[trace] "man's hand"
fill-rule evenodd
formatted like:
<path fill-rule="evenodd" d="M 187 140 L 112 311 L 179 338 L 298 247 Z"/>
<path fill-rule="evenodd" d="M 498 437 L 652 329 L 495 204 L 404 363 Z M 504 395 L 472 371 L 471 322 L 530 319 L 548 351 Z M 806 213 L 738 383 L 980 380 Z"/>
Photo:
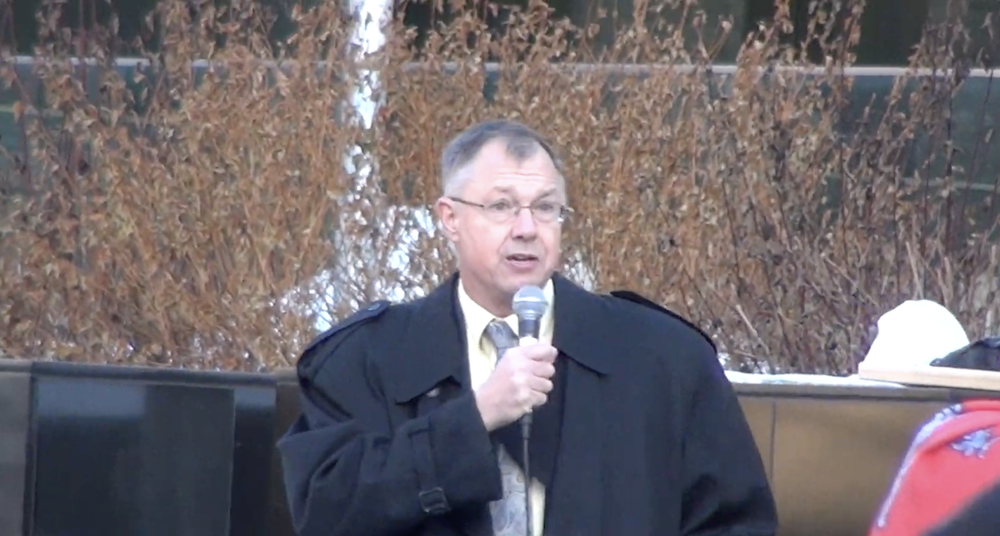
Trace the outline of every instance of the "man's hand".
<path fill-rule="evenodd" d="M 493 431 L 519 419 L 519 418 L 547 401 L 547 396 L 553 386 L 551 379 L 555 372 L 554 361 L 558 352 L 553 346 L 544 344 L 527 345 L 508 349 L 491 375 L 475 393 L 476 403 L 488 431 Z"/>

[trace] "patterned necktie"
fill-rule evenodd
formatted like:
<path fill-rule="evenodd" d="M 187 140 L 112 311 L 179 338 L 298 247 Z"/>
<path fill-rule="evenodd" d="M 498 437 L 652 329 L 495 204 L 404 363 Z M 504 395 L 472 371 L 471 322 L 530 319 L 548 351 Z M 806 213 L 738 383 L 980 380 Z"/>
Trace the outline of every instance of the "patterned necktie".
<path fill-rule="evenodd" d="M 486 336 L 495 347 L 497 351 L 496 356 L 497 361 L 502 358 L 503 354 L 508 350 L 518 345 L 518 341 L 516 335 L 507 323 L 499 319 L 495 319 L 486 326 Z"/>
<path fill-rule="evenodd" d="M 523 536 L 527 534 L 527 517 L 525 503 L 525 495 L 526 489 L 524 475 L 517 463 L 502 445 L 498 445 L 498 454 L 503 486 L 503 498 L 490 504 L 493 523 L 494 536 Z M 486 335 L 496 348 L 497 363 L 506 351 L 517 345 L 517 338 L 510 326 L 504 321 L 495 319 L 486 327 Z"/>

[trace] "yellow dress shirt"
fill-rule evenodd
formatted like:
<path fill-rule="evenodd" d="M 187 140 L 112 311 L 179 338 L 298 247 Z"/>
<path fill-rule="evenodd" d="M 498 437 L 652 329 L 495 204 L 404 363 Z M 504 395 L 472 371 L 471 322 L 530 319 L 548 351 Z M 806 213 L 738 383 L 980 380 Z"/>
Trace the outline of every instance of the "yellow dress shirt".
<path fill-rule="evenodd" d="M 493 371 L 496 361 L 496 350 L 484 334 L 487 326 L 496 317 L 471 299 L 460 279 L 458 287 L 460 305 L 465 321 L 467 346 L 472 390 L 478 389 Z M 532 535 L 541 536 L 544 524 L 544 512 L 545 488 L 538 480 L 533 478 L 530 492 L 532 499 Z M 539 339 L 543 344 L 551 344 L 554 327 L 554 294 L 551 279 L 543 288 L 548 307 L 541 320 Z M 512 328 L 514 334 L 518 333 L 517 317 L 513 314 L 502 319 Z"/>

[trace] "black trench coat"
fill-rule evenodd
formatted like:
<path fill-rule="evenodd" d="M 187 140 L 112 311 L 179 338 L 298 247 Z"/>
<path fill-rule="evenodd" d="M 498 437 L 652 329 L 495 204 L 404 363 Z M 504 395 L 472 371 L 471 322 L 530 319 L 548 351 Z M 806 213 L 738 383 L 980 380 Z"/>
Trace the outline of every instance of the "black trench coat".
<path fill-rule="evenodd" d="M 559 351 L 555 388 L 547 404 L 536 410 L 530 450 L 532 473 L 546 484 L 545 536 L 773 536 L 777 525 L 775 507 L 760 456 L 735 395 L 706 336 L 680 318 L 634 294 L 602 295 L 590 293 L 557 274 L 554 278 L 555 308 L 554 345 Z M 308 346 L 297 363 L 302 395 L 302 414 L 278 443 L 294 527 L 301 536 L 491 536 L 488 502 L 501 497 L 501 480 L 491 435 L 486 433 L 469 386 L 464 330 L 457 304 L 457 274 L 425 298 L 404 304 L 375 303 L 332 328 Z"/>

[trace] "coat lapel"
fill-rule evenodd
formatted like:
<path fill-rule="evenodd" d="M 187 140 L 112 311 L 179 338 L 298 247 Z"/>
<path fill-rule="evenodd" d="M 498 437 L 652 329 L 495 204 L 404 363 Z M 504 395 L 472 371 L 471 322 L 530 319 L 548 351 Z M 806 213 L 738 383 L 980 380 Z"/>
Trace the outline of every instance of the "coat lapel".
<path fill-rule="evenodd" d="M 613 371 L 612 353 L 606 341 L 613 340 L 608 315 L 602 313 L 601 299 L 580 288 L 558 274 L 553 279 L 556 303 L 554 345 L 560 352 L 560 359 L 565 359 L 565 391 L 554 478 L 551 489 L 547 493 L 545 536 L 584 536 L 601 534 L 603 463 L 601 435 L 599 431 L 603 428 L 602 378 Z"/>
<path fill-rule="evenodd" d="M 423 299 L 414 303 L 410 319 L 392 348 L 390 358 L 393 364 L 384 371 L 388 378 L 390 394 L 397 404 L 406 404 L 440 386 L 442 382 L 451 381 L 461 386 L 464 391 L 469 385 L 464 323 L 457 305 L 457 275 L 453 275 Z"/>

